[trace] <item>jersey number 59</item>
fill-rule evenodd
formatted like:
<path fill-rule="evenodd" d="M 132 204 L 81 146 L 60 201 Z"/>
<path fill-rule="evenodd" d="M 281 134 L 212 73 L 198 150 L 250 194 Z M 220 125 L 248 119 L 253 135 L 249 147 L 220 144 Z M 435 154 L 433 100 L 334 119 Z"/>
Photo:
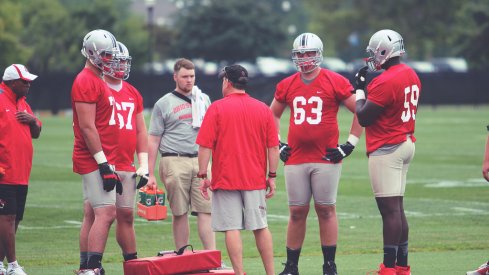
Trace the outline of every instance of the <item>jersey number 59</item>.
<path fill-rule="evenodd" d="M 402 113 L 401 118 L 403 122 L 407 122 L 412 118 L 414 121 L 415 119 L 417 109 L 419 94 L 419 88 L 417 85 L 413 85 L 404 89 L 405 96 L 404 97 L 404 109 Z"/>

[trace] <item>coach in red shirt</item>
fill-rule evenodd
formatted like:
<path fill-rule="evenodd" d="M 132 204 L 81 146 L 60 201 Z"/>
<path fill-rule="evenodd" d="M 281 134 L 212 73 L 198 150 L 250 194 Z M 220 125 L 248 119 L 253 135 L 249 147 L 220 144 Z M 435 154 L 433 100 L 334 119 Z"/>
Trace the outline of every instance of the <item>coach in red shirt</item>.
<path fill-rule="evenodd" d="M 204 198 L 209 199 L 208 189 L 213 190 L 212 209 L 212 227 L 214 231 L 225 232 L 225 241 L 235 274 L 240 275 L 244 274 L 242 259 L 242 244 L 240 236 L 240 229 L 252 230 L 267 274 L 274 274 L 272 237 L 267 224 L 267 216 L 266 199 L 271 198 L 275 192 L 275 180 L 278 163 L 278 136 L 271 111 L 265 104 L 249 96 L 245 91 L 248 80 L 248 74 L 245 68 L 239 65 L 232 65 L 224 68 L 219 75 L 222 80 L 222 91 L 224 98 L 211 104 L 205 116 L 196 141 L 200 145 L 198 154 L 199 168 L 198 177 L 202 178 L 201 185 L 201 191 Z M 206 171 L 212 155 L 212 179 L 208 179 Z M 269 170 L 267 180 L 267 165 Z"/>
<path fill-rule="evenodd" d="M 17 264 L 15 249 L 15 236 L 19 223 L 23 218 L 33 157 L 33 150 L 32 139 L 40 137 L 41 123 L 34 115 L 25 99 L 30 87 L 30 83 L 38 77 L 28 72 L 27 68 L 20 64 L 14 64 L 5 69 L 3 81 L 0 85 L 0 206 L 0 274 L 7 274 L 7 271 L 3 265 L 3 260 L 7 256 L 8 266 L 8 274 L 24 274 L 23 268 Z"/>

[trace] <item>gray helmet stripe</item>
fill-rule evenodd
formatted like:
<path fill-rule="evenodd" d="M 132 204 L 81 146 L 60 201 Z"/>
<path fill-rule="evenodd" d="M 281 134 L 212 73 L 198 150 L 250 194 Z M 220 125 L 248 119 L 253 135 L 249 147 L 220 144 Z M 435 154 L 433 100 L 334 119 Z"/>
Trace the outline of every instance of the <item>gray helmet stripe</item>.
<path fill-rule="evenodd" d="M 117 48 L 117 42 L 114 36 L 112 35 L 110 35 L 112 42 L 113 48 Z"/>
<path fill-rule="evenodd" d="M 306 44 L 307 35 L 305 33 L 302 37 L 301 42 L 301 46 L 303 46 L 303 48 Z"/>

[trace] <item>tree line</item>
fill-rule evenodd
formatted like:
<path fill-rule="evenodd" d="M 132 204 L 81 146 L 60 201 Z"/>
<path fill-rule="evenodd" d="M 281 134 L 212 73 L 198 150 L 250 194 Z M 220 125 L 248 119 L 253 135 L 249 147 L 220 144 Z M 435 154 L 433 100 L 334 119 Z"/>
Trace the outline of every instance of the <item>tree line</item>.
<path fill-rule="evenodd" d="M 302 32 L 314 32 L 321 37 L 325 46 L 324 56 L 335 56 L 347 61 L 364 56 L 369 37 L 379 29 L 390 28 L 402 33 L 409 59 L 427 60 L 433 57 L 453 56 L 466 58 L 471 69 L 489 68 L 489 51 L 485 50 L 489 40 L 489 0 L 434 0 L 430 1 L 416 0 L 377 1 L 373 0 L 265 0 L 261 1 L 249 0 L 183 0 L 184 5 L 172 17 L 174 24 L 148 27 L 146 16 L 135 14 L 131 9 L 131 0 L 0 0 L 0 67 L 5 67 L 12 63 L 25 63 L 35 72 L 78 72 L 83 61 L 80 51 L 83 37 L 88 31 L 99 28 L 106 29 L 127 45 L 133 58 L 133 65 L 136 70 L 151 59 L 148 51 L 152 52 L 153 60 L 161 61 L 182 56 L 220 62 L 253 61 L 259 56 L 289 57 L 293 39 Z"/>

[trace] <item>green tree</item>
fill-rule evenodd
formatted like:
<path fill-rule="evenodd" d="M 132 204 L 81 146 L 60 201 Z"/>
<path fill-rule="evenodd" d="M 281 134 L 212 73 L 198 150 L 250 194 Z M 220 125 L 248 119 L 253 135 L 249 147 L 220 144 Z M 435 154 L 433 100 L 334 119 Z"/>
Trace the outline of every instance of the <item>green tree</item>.
<path fill-rule="evenodd" d="M 487 49 L 487 45 L 489 45 L 489 2 L 484 0 L 473 0 L 471 1 L 465 1 L 461 9 L 456 13 L 457 27 L 455 30 L 455 36 L 451 44 L 455 50 L 460 56 L 464 56 L 468 61 L 471 68 L 478 69 L 489 69 L 489 52 Z"/>
<path fill-rule="evenodd" d="M 332 54 L 342 57 L 363 57 L 365 48 L 371 35 L 381 29 L 389 28 L 397 31 L 403 36 L 408 56 L 414 59 L 428 59 L 435 56 L 445 56 L 454 54 L 453 49 L 453 44 L 450 43 L 457 25 L 455 18 L 456 12 L 465 1 L 451 0 L 434 0 L 430 1 L 414 0 L 381 1 L 369 0 L 354 0 L 344 1 L 324 0 L 320 1 L 310 0 L 304 0 L 312 18 L 310 26 L 312 32 L 316 32 L 325 40 L 327 48 Z M 359 46 L 352 45 L 349 40 L 352 34 L 358 35 Z"/>
<path fill-rule="evenodd" d="M 24 0 L 22 14 L 24 29 L 22 33 L 22 39 L 32 50 L 35 53 L 29 61 L 29 65 L 38 72 L 55 71 L 73 71 L 81 66 L 80 62 L 76 62 L 76 60 L 82 60 L 80 57 L 81 39 L 79 34 L 84 30 L 83 25 L 75 24 L 67 10 L 60 4 L 58 0 L 48 0 L 26 1 Z"/>
<path fill-rule="evenodd" d="M 128 47 L 136 65 L 142 65 L 147 58 L 145 54 L 147 50 L 148 33 L 142 19 L 131 14 L 129 8 L 131 0 L 115 0 L 111 1 L 97 0 L 72 1 L 67 0 L 20 0 L 18 12 L 22 17 L 18 34 L 22 42 L 33 55 L 28 61 L 29 65 L 38 72 L 52 71 L 50 72 L 67 71 L 72 72 L 79 71 L 83 64 L 83 58 L 80 53 L 83 38 L 85 34 L 94 29 L 105 29 L 113 33 L 115 37 Z"/>
<path fill-rule="evenodd" d="M 210 0 L 198 2 L 185 8 L 177 21 L 176 28 L 178 30 L 174 48 L 176 55 L 215 61 L 225 60 L 229 62 L 244 60 L 253 61 L 259 56 L 276 56 L 280 47 L 286 41 L 287 35 L 280 13 L 274 10 L 268 1 L 240 0 L 215 1 Z"/>
<path fill-rule="evenodd" d="M 0 12 L 0 66 L 4 68 L 13 63 L 19 63 L 26 64 L 32 54 L 32 50 L 21 42 L 21 35 L 23 30 L 21 12 L 22 4 L 15 0 L 0 0 L 1 5 Z"/>

